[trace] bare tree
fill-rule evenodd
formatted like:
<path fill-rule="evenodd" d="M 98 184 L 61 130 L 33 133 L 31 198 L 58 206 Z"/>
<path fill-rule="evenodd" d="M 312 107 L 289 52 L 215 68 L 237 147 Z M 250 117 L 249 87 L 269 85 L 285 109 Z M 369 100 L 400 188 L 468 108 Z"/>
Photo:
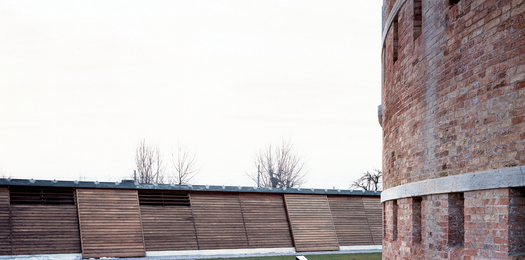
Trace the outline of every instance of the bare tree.
<path fill-rule="evenodd" d="M 196 168 L 196 155 L 192 153 L 186 148 L 184 148 L 179 144 L 177 156 L 173 155 L 173 162 L 174 172 L 172 176 L 170 176 L 170 182 L 180 185 L 185 185 L 190 183 L 190 182 L 200 170 Z"/>
<path fill-rule="evenodd" d="M 83 173 L 80 171 L 78 177 L 78 181 L 86 181 L 86 179 L 87 179 L 85 174 L 81 174 Z"/>
<path fill-rule="evenodd" d="M 12 178 L 12 175 L 11 177 L 12 173 L 11 172 L 7 173 L 7 170 L 3 167 L 1 167 L 0 170 L 0 178 L 6 179 L 8 178 Z"/>
<path fill-rule="evenodd" d="M 11 177 L 10 173 L 9 175 L 4 172 L 3 171 L 0 175 L 0 178 L 7 179 L 7 178 L 11 178 Z"/>
<path fill-rule="evenodd" d="M 163 164 L 160 152 L 160 150 L 156 145 L 155 147 L 147 145 L 144 139 L 138 143 L 136 151 L 135 160 L 136 170 L 134 176 L 135 180 L 140 183 L 164 183 L 164 173 Z"/>
<path fill-rule="evenodd" d="M 305 180 L 304 162 L 294 153 L 292 141 L 285 141 L 283 140 L 281 145 L 274 147 L 270 144 L 265 150 L 261 150 L 256 154 L 254 162 L 256 167 L 260 168 L 260 179 L 258 173 L 248 174 L 251 179 L 262 187 L 284 187 L 288 188 L 299 187 L 304 184 Z"/>
<path fill-rule="evenodd" d="M 381 188 L 382 172 L 376 169 L 372 172 L 366 171 L 361 177 L 352 183 L 351 182 L 350 188 L 359 188 L 365 190 L 372 190 L 377 191 L 383 189 Z"/>

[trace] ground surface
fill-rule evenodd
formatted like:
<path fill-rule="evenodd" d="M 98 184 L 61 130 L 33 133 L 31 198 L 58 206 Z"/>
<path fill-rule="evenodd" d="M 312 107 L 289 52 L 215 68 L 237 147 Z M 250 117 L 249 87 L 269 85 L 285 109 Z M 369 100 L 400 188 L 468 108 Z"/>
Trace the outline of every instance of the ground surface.
<path fill-rule="evenodd" d="M 379 253 L 361 253 L 357 254 L 339 254 L 317 255 L 304 255 L 309 260 L 381 260 L 383 254 Z M 232 258 L 227 258 L 229 260 L 294 260 L 296 256 L 292 255 L 288 255 L 284 256 L 278 256 L 258 257 L 254 257 Z M 207 259 L 212 260 L 224 259 L 226 258 L 216 258 L 214 259 Z"/>

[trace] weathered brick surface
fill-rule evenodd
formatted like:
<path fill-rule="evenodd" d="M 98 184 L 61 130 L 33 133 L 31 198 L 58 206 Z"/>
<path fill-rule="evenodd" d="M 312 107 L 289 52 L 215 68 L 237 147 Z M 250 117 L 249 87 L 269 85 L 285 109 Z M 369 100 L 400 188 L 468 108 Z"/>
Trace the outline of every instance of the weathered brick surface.
<path fill-rule="evenodd" d="M 383 259 L 422 259 L 422 248 L 420 236 L 421 232 L 421 221 L 420 206 L 414 208 L 414 204 L 421 204 L 417 202 L 417 198 L 406 198 L 395 201 L 397 202 L 397 216 L 393 216 L 393 211 L 387 211 L 388 219 L 387 224 L 391 224 L 387 227 L 388 238 L 383 242 Z M 394 217 L 398 219 L 396 221 L 397 225 L 391 225 L 394 221 Z M 397 233 L 396 239 L 394 241 L 392 233 Z M 389 210 L 393 203 L 391 202 L 385 202 L 391 204 Z"/>
<path fill-rule="evenodd" d="M 421 35 L 415 37 L 414 18 L 418 11 L 414 11 L 414 0 L 406 0 L 398 14 L 398 36 L 395 40 L 393 27 L 388 32 L 382 54 L 383 72 L 382 92 L 383 118 L 383 168 L 385 189 L 413 182 L 459 174 L 525 165 L 525 0 L 462 0 L 451 6 L 448 0 L 422 0 Z M 397 208 L 392 200 L 384 203 L 384 220 L 383 259 L 524 259 L 525 247 L 525 198 L 523 190 L 506 188 L 480 191 L 469 191 L 462 194 L 443 194 L 423 196 L 420 207 L 416 198 L 397 199 Z M 395 0 L 383 0 L 383 27 L 394 4 Z M 397 42 L 397 59 L 394 63 L 395 42 Z"/>
<path fill-rule="evenodd" d="M 399 55 L 397 62 L 393 62 L 393 27 L 389 30 L 383 51 L 383 163 L 385 188 L 427 179 L 478 171 L 525 165 L 525 40 L 525 4 L 523 0 L 482 1 L 462 0 L 450 7 L 447 0 L 426 0 L 422 2 L 422 34 L 414 40 L 413 35 L 414 11 L 413 0 L 407 0 L 398 15 Z M 395 0 L 385 0 L 384 7 L 390 9 Z"/>
<path fill-rule="evenodd" d="M 509 247 L 509 225 L 508 221 L 509 215 L 509 195 L 510 189 L 498 189 L 496 190 L 486 190 L 466 192 L 465 195 L 465 249 L 468 256 L 473 257 L 470 259 L 508 259 Z"/>
<path fill-rule="evenodd" d="M 383 259 L 511 259 L 525 259 L 525 193 L 524 189 L 503 188 L 488 190 L 472 191 L 461 193 L 442 194 L 423 196 L 421 203 L 418 198 L 405 198 L 396 200 L 397 208 L 395 211 L 393 201 L 384 202 L 385 212 L 385 234 L 383 244 Z"/>
<path fill-rule="evenodd" d="M 399 233 L 398 240 L 393 243 L 389 241 L 384 241 L 383 248 L 383 259 L 459 259 L 463 254 L 463 246 L 451 241 L 456 241 L 454 235 L 457 235 L 452 228 L 457 222 L 457 208 L 458 194 L 442 194 L 438 195 L 425 196 L 419 204 L 416 198 L 407 198 L 398 200 L 398 223 L 397 228 Z"/>
<path fill-rule="evenodd" d="M 525 257 L 525 189 L 510 189 L 509 192 L 509 238 L 509 251 L 511 255 L 515 255 L 521 254 L 523 260 Z"/>
<path fill-rule="evenodd" d="M 397 241 L 397 219 L 395 219 L 395 216 L 397 216 L 397 204 L 394 204 L 398 201 L 389 201 L 384 203 L 383 208 L 384 214 L 383 237 L 383 241 L 385 241 L 392 242 Z"/>

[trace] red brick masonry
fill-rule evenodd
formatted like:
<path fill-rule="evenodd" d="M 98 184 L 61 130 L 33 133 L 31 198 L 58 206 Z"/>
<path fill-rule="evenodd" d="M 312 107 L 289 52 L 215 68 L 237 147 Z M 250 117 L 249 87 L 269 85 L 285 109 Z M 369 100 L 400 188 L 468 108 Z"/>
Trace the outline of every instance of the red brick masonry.
<path fill-rule="evenodd" d="M 450 176 L 473 173 L 519 168 L 525 164 L 525 0 L 383 0 L 383 27 L 384 43 L 382 51 L 383 80 L 382 85 L 383 167 L 385 195 L 392 188 L 402 189 L 405 185 Z M 438 194 L 427 194 L 383 200 L 383 259 L 525 259 L 525 188 L 511 186 L 491 189 L 461 190 Z"/>
<path fill-rule="evenodd" d="M 420 203 L 418 198 L 407 198 L 385 202 L 386 222 L 383 246 L 383 259 L 525 259 L 513 257 L 524 252 L 525 230 L 525 193 L 521 189 L 504 189 L 486 190 L 424 196 Z M 392 214 L 395 203 L 397 203 L 397 215 Z"/>

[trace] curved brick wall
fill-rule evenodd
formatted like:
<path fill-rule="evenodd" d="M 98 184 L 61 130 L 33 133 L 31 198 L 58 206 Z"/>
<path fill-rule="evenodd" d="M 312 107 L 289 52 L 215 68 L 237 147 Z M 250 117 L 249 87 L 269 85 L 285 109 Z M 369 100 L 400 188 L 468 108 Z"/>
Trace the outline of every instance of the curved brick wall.
<path fill-rule="evenodd" d="M 385 189 L 402 184 L 433 178 L 479 171 L 525 165 L 525 133 L 525 40 L 523 36 L 525 25 L 525 7 L 522 1 L 472 1 L 462 0 L 450 7 L 447 0 L 435 1 L 423 1 L 422 35 L 413 40 L 413 0 L 407 0 L 398 15 L 399 55 L 397 62 L 393 62 L 393 28 L 388 31 L 383 52 L 383 162 Z M 384 2 L 384 8 L 391 7 L 394 0 Z"/>
<path fill-rule="evenodd" d="M 429 0 L 417 1 L 383 0 L 383 32 L 386 32 L 382 53 L 382 109 L 384 190 L 412 183 L 461 174 L 515 168 L 521 171 L 525 163 L 525 2 L 521 0 L 477 0 Z M 479 257 L 494 259 L 508 259 L 525 252 L 524 218 L 514 217 L 525 213 L 525 198 L 522 188 L 504 188 L 431 195 L 414 198 L 401 198 L 384 202 L 383 259 L 472 259 Z M 396 9 L 396 3 L 403 3 L 392 23 L 387 20 Z M 481 230 L 476 230 L 470 225 L 481 225 Z M 491 230 L 491 234 L 483 234 L 483 230 Z M 502 225 L 495 229 L 495 223 Z"/>

